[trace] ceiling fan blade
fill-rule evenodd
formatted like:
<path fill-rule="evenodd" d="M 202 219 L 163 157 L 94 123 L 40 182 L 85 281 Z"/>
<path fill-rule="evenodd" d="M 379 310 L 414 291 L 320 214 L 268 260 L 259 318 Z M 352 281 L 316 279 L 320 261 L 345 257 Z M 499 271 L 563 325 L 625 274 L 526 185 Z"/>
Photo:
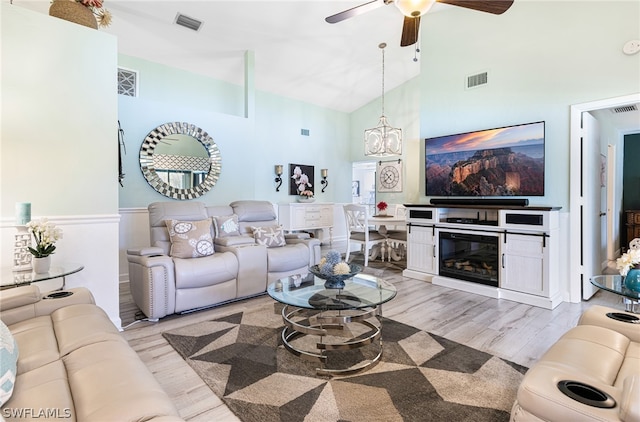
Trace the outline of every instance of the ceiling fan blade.
<path fill-rule="evenodd" d="M 451 5 L 499 15 L 508 10 L 515 0 L 437 0 L 438 2 Z"/>
<path fill-rule="evenodd" d="M 368 2 L 325 18 L 325 22 L 333 24 L 364 13 L 385 5 L 384 0 L 373 0 Z"/>
<path fill-rule="evenodd" d="M 404 16 L 404 20 L 402 33 L 401 40 L 401 47 L 409 46 L 414 44 L 417 42 L 420 22 L 420 16 L 414 17 L 410 17 Z"/>

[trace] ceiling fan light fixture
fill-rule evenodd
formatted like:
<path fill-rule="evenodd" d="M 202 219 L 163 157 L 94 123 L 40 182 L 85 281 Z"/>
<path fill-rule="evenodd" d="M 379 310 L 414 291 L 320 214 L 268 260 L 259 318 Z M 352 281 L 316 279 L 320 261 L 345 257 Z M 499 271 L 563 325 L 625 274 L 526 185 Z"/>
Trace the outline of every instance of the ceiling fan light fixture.
<path fill-rule="evenodd" d="M 437 0 L 395 0 L 394 2 L 396 6 L 401 12 L 404 15 L 408 17 L 414 17 L 421 16 L 428 12 L 433 5 Z"/>

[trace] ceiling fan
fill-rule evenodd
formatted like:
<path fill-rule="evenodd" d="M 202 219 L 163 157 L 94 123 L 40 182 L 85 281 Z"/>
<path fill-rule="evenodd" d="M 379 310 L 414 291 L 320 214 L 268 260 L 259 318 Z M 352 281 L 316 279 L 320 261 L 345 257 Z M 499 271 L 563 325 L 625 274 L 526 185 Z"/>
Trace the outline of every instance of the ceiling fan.
<path fill-rule="evenodd" d="M 404 20 L 401 41 L 401 46 L 409 46 L 415 44 L 418 39 L 418 33 L 421 16 L 425 14 L 436 1 L 442 3 L 475 10 L 498 15 L 503 13 L 510 8 L 514 0 L 373 0 L 368 2 L 333 15 L 326 18 L 325 21 L 333 24 L 375 9 L 384 5 L 394 3 L 404 16 Z"/>

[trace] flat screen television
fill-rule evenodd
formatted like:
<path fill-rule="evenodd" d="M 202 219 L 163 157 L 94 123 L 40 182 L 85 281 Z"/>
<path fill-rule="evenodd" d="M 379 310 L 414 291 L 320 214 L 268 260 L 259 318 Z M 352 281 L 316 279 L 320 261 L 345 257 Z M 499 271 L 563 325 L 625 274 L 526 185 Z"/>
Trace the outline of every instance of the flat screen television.
<path fill-rule="evenodd" d="M 498 128 L 430 138 L 425 139 L 425 183 L 427 196 L 471 196 L 492 197 L 515 196 L 544 196 L 545 148 L 545 122 L 541 121 Z"/>

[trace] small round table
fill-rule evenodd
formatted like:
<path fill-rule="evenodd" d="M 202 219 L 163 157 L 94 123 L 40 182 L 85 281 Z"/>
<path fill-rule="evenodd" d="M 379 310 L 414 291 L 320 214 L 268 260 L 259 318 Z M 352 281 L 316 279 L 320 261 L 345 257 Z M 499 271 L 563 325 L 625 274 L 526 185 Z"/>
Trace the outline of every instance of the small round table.
<path fill-rule="evenodd" d="M 305 359 L 322 363 L 322 367 L 315 369 L 319 375 L 345 374 L 356 372 L 372 366 L 379 361 L 382 355 L 381 326 L 382 304 L 394 298 L 397 292 L 394 286 L 377 277 L 359 274 L 345 281 L 344 289 L 326 289 L 324 285 L 325 281 L 311 274 L 292 276 L 278 280 L 268 286 L 267 292 L 275 300 L 285 305 L 282 310 L 282 317 L 285 325 L 281 334 L 284 347 L 290 352 Z M 373 356 L 356 363 L 351 361 L 347 367 L 327 367 L 328 353 L 346 352 L 361 348 L 371 344 L 377 347 Z M 314 335 L 320 337 L 313 350 L 305 349 L 295 344 L 294 339 L 309 335 Z M 339 337 L 332 334 L 336 330 L 340 332 Z M 359 326 L 350 328 L 351 323 Z"/>
<path fill-rule="evenodd" d="M 50 269 L 47 273 L 36 273 L 30 270 L 18 271 L 14 271 L 11 267 L 1 269 L 0 290 L 8 289 L 31 284 L 36 282 L 42 293 L 57 290 L 64 290 L 66 283 L 66 276 L 76 273 L 83 270 L 84 266 L 76 263 L 64 263 L 60 265 L 52 265 Z M 45 283 L 50 280 L 55 280 L 51 283 Z"/>
<path fill-rule="evenodd" d="M 623 283 L 624 277 L 620 275 L 598 275 L 590 278 L 590 282 L 595 286 L 614 293 L 623 297 L 623 299 L 625 306 L 625 311 L 629 312 L 638 313 L 640 312 L 640 306 L 638 306 L 640 302 L 640 293 L 626 288 Z"/>

